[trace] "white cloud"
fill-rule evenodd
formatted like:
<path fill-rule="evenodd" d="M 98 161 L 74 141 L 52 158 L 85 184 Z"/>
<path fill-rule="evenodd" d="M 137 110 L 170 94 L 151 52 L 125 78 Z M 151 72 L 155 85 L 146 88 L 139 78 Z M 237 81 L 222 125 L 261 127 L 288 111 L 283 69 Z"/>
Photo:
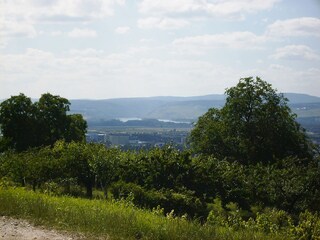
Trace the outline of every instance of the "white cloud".
<path fill-rule="evenodd" d="M 262 48 L 262 44 L 267 40 L 264 36 L 258 36 L 251 32 L 229 32 L 229 33 L 206 35 L 193 36 L 191 37 L 180 38 L 173 41 L 173 45 L 179 49 L 179 48 L 183 50 L 183 52 L 187 51 L 197 53 L 205 52 L 206 50 L 211 49 L 223 47 L 239 49 L 257 49 Z"/>
<path fill-rule="evenodd" d="M 76 28 L 74 29 L 70 32 L 68 34 L 69 37 L 78 38 L 95 38 L 97 35 L 96 31 L 89 29 L 83 28 L 85 29 Z"/>
<path fill-rule="evenodd" d="M 2 19 L 0 19 L 0 48 L 1 48 L 6 46 L 8 41 L 12 38 L 17 38 L 21 37 L 32 38 L 36 37 L 38 34 L 36 30 L 33 25 L 26 22 L 9 21 Z"/>
<path fill-rule="evenodd" d="M 24 20 L 41 21 L 57 22 L 74 21 L 90 21 L 96 19 L 107 17 L 114 14 L 114 6 L 118 4 L 123 5 L 125 1 L 115 0 L 45 0 L 27 0 L 29 1 L 21 0 L 6 0 L 3 7 L 6 17 Z"/>
<path fill-rule="evenodd" d="M 63 33 L 60 31 L 54 31 L 50 33 L 50 35 L 56 37 L 57 36 L 61 36 Z"/>
<path fill-rule="evenodd" d="M 167 18 L 169 17 L 162 18 L 154 17 L 151 17 L 147 18 L 143 18 L 138 20 L 138 27 L 144 29 L 151 29 L 156 28 L 164 30 L 173 29 L 178 29 L 186 26 L 190 23 L 187 20 L 181 19 Z"/>
<path fill-rule="evenodd" d="M 139 8 L 140 12 L 149 14 L 152 13 L 172 13 L 177 12 L 175 13 L 188 12 L 193 12 L 201 9 L 202 8 L 200 2 L 195 0 L 178 0 L 174 1 L 170 0 L 142 0 L 139 6 Z"/>
<path fill-rule="evenodd" d="M 219 16 L 243 16 L 243 14 L 250 13 L 254 13 L 259 11 L 271 9 L 279 0 L 268 0 L 264 1 L 258 0 L 229 0 L 225 1 L 216 1 L 213 3 L 208 2 L 206 7 L 208 13 Z"/>
<path fill-rule="evenodd" d="M 37 33 L 34 27 L 31 25 L 27 23 L 12 21 L 6 21 L 6 20 L 0 24 L 0 37 L 10 37 L 8 38 L 17 37 L 27 37 L 32 38 L 36 36 L 38 34 Z"/>
<path fill-rule="evenodd" d="M 303 18 L 298 18 L 283 20 L 279 20 L 268 26 L 266 33 L 268 35 L 274 37 L 302 37 L 309 36 L 320 37 L 320 19 L 318 18 L 306 17 L 301 17 Z"/>
<path fill-rule="evenodd" d="M 35 25 L 47 23 L 68 23 L 73 22 L 84 23 L 108 17 L 114 14 L 114 7 L 117 5 L 124 5 L 126 0 L 27 0 L 2 0 L 0 4 L 1 19 L 0 20 L 0 38 L 25 37 L 35 37 L 37 34 Z"/>
<path fill-rule="evenodd" d="M 145 44 L 152 43 L 154 40 L 150 38 L 143 38 L 139 40 L 139 42 Z"/>
<path fill-rule="evenodd" d="M 123 27 L 119 27 L 115 29 L 115 32 L 118 34 L 125 34 L 129 32 L 130 31 L 130 27 L 124 26 Z"/>
<path fill-rule="evenodd" d="M 139 96 L 172 95 L 198 95 L 214 93 L 223 93 L 225 88 L 232 86 L 242 77 L 256 75 L 269 82 L 280 91 L 288 91 L 297 92 L 304 91 L 312 94 L 319 95 L 319 68 L 294 69 L 287 66 L 273 64 L 268 67 L 264 64 L 258 69 L 241 69 L 236 67 L 212 63 L 203 60 L 159 58 L 154 55 L 145 55 L 145 49 L 131 49 L 127 52 L 119 54 L 111 54 L 97 49 L 89 48 L 87 49 L 75 49 L 59 54 L 55 54 L 37 49 L 27 49 L 23 54 L 3 54 L 4 62 L 0 65 L 2 77 L 1 81 L 0 96 L 7 97 L 22 92 L 31 97 L 38 97 L 45 92 L 49 92 L 69 98 L 105 98 Z"/>
<path fill-rule="evenodd" d="M 253 13 L 260 11 L 271 9 L 275 4 L 282 0 L 263 0 L 265 1 L 257 0 L 142 0 L 139 5 L 139 11 L 145 16 L 138 21 L 138 27 L 145 29 L 157 28 L 160 29 L 176 29 L 184 27 L 195 21 L 203 20 L 209 17 L 216 17 L 223 20 L 241 20 L 245 19 L 246 14 Z"/>
<path fill-rule="evenodd" d="M 318 89 L 320 88 L 320 82 L 318 81 L 320 72 L 320 68 L 308 68 L 301 70 L 282 65 L 271 64 L 268 68 L 263 71 L 260 71 L 266 79 L 276 88 L 281 92 L 290 92 L 305 93 L 312 94 L 319 97 L 319 93 Z"/>
<path fill-rule="evenodd" d="M 271 56 L 275 59 L 280 59 L 299 60 L 319 60 L 320 58 L 320 56 L 314 51 L 309 47 L 304 45 L 289 45 L 284 47 L 276 49 L 276 53 Z"/>
<path fill-rule="evenodd" d="M 82 50 L 76 49 L 71 49 L 69 52 L 70 55 L 73 56 L 90 57 L 96 57 L 103 56 L 104 52 L 101 50 L 99 50 L 91 48 L 87 48 L 85 49 L 80 49 Z"/>
<path fill-rule="evenodd" d="M 268 65 L 264 65 L 259 68 L 251 68 L 244 70 L 239 71 L 239 76 L 243 77 L 246 76 L 258 76 L 273 85 L 271 86 L 276 89 L 280 92 L 288 92 L 305 93 L 317 96 L 320 96 L 319 87 L 320 89 L 319 73 L 320 75 L 320 68 L 306 68 L 300 69 L 294 68 L 287 65 L 274 64 L 272 63 Z"/>
<path fill-rule="evenodd" d="M 156 58 L 143 57 L 143 52 L 130 50 L 128 53 L 120 54 L 107 54 L 101 51 L 94 49 L 79 50 L 75 49 L 60 55 L 55 55 L 51 53 L 35 49 L 28 49 L 24 54 L 8 54 L 4 55 L 6 61 L 1 70 L 4 81 L 1 82 L 0 95 L 6 98 L 8 93 L 15 94 L 22 92 L 31 97 L 39 97 L 41 93 L 49 92 L 69 98 L 80 98 L 84 96 L 88 98 L 102 98 L 159 95 L 189 95 L 200 94 L 204 91 L 209 94 L 213 89 L 219 88 L 219 91 L 223 91 L 225 87 L 225 83 L 234 78 L 230 77 L 233 71 L 229 68 L 222 66 L 216 66 L 210 63 L 204 61 L 186 60 L 178 60 L 172 59 L 164 60 Z M 225 80 L 217 83 L 210 80 L 219 78 Z M 196 76 L 197 81 L 193 81 Z"/>
<path fill-rule="evenodd" d="M 156 14 L 160 15 L 177 14 L 185 13 L 188 14 L 194 14 L 203 15 L 204 14 L 222 17 L 233 18 L 238 18 L 242 19 L 244 14 L 251 13 L 264 10 L 270 9 L 280 0 L 263 0 L 265 1 L 257 0 L 202 0 L 174 0 L 176 1 L 168 0 L 144 0 L 140 3 L 139 8 L 140 12 L 147 14 Z"/>
<path fill-rule="evenodd" d="M 50 52 L 44 51 L 37 49 L 31 48 L 27 48 L 26 51 L 26 56 L 30 57 L 34 57 L 38 59 L 46 59 L 51 58 L 55 55 L 54 54 Z"/>

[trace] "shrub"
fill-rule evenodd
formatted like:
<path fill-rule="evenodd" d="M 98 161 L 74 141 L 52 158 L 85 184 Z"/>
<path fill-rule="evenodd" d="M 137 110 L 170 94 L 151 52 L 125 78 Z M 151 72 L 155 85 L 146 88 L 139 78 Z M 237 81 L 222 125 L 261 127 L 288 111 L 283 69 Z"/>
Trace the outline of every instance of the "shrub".
<path fill-rule="evenodd" d="M 320 238 L 320 218 L 318 214 L 318 213 L 313 214 L 308 211 L 299 214 L 299 221 L 298 225 L 292 228 L 292 232 L 295 239 L 306 240 L 316 239 L 319 240 Z"/>
<path fill-rule="evenodd" d="M 192 217 L 197 216 L 202 216 L 206 215 L 206 205 L 202 202 L 198 198 L 194 197 L 192 192 L 177 193 L 172 190 L 163 189 L 159 191 L 155 190 L 146 190 L 139 185 L 132 183 L 127 183 L 120 181 L 111 185 L 110 190 L 113 195 L 115 199 L 127 199 L 131 193 L 133 198 L 132 200 L 135 205 L 151 209 L 159 206 L 164 209 L 164 213 L 169 213 L 173 210 L 178 215 L 182 215 L 187 214 Z"/>
<path fill-rule="evenodd" d="M 246 226 L 246 221 L 242 219 L 244 218 L 243 217 L 247 216 L 247 211 L 245 211 L 241 210 L 237 204 L 232 202 L 226 205 L 226 209 L 222 207 L 222 202 L 220 198 L 216 198 L 211 206 L 211 210 L 207 218 L 207 224 L 212 225 L 217 225 L 225 227 L 230 227 L 236 230 L 247 227 Z"/>
<path fill-rule="evenodd" d="M 256 220 L 255 218 L 256 227 L 261 231 L 268 233 L 276 233 L 280 231 L 281 230 L 290 229 L 293 225 L 292 220 L 288 213 L 282 210 L 271 209 L 266 209 L 265 212 L 261 213 L 257 213 Z"/>

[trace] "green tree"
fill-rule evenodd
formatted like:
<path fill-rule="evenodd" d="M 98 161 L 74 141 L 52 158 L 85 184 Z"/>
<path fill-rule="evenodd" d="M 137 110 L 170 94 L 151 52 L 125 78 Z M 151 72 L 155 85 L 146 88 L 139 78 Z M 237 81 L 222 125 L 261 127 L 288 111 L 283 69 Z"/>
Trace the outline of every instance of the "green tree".
<path fill-rule="evenodd" d="M 121 155 L 121 151 L 116 148 L 112 148 L 106 149 L 105 145 L 95 144 L 90 144 L 89 149 L 92 153 L 93 160 L 91 165 L 96 176 L 95 177 L 98 185 L 104 192 L 105 197 L 107 198 L 108 188 L 114 181 L 118 180 L 119 176 L 119 167 Z"/>
<path fill-rule="evenodd" d="M 0 121 L 1 129 L 3 136 L 1 140 L 5 146 L 3 148 L 10 148 L 15 149 L 19 151 L 25 150 L 36 145 L 36 136 L 34 131 L 36 126 L 35 112 L 35 108 L 30 98 L 27 97 L 23 94 L 19 94 L 21 95 L 11 97 L 0 104 Z"/>
<path fill-rule="evenodd" d="M 255 78 L 250 77 L 246 78 L 242 78 L 236 86 L 226 90 L 226 103 L 222 109 L 211 109 L 201 117 L 195 125 L 194 129 L 191 133 L 191 144 L 196 152 L 212 155 L 219 158 L 227 158 L 239 161 L 245 164 L 260 162 L 272 162 L 277 159 L 289 156 L 296 156 L 300 158 L 312 158 L 313 152 L 313 147 L 300 125 L 295 121 L 296 115 L 292 113 L 287 104 L 288 100 L 281 94 L 279 94 L 266 82 L 257 77 Z"/>
<path fill-rule="evenodd" d="M 64 137 L 67 142 L 75 141 L 78 142 L 84 142 L 85 140 L 85 135 L 87 127 L 87 122 L 84 120 L 82 115 L 80 114 L 70 114 L 72 115 L 67 115 L 66 130 L 64 134 Z"/>
<path fill-rule="evenodd" d="M 122 158 L 120 160 L 120 170 L 119 175 L 121 179 L 126 182 L 132 182 L 142 186 L 148 189 L 160 189 L 164 188 L 169 189 L 179 190 L 191 184 L 191 180 L 192 172 L 190 168 L 191 162 L 190 152 L 181 152 L 169 145 L 162 148 L 154 148 L 148 151 L 141 151 L 137 153 L 131 152 L 126 152 L 122 154 Z"/>
<path fill-rule="evenodd" d="M 42 95 L 38 102 L 35 104 L 37 111 L 36 115 L 38 124 L 39 145 L 50 145 L 54 144 L 57 140 L 62 139 L 67 131 L 67 124 L 68 120 L 67 115 L 67 111 L 69 111 L 70 102 L 66 99 L 58 96 L 51 95 L 50 92 Z"/>
<path fill-rule="evenodd" d="M 81 143 L 83 142 L 77 143 L 75 142 L 67 143 L 63 141 L 58 141 L 55 145 L 55 151 L 61 151 L 61 165 L 65 166 L 64 171 L 64 177 L 68 179 L 69 178 L 75 179 L 79 185 L 86 188 L 86 195 L 88 198 L 92 198 L 92 194 L 95 180 L 94 165 L 93 166 L 94 158 L 93 153 L 90 148 L 91 144 Z"/>
<path fill-rule="evenodd" d="M 35 149 L 31 149 L 22 153 L 19 153 L 19 155 L 24 161 L 25 167 L 23 171 L 24 175 L 24 178 L 27 183 L 31 184 L 34 191 L 39 187 L 46 182 L 52 181 L 62 176 L 64 171 L 61 171 L 61 167 L 58 159 L 53 157 L 51 153 L 51 147 L 43 147 L 45 148 L 40 148 L 35 151 Z"/>
<path fill-rule="evenodd" d="M 27 97 L 23 93 L 17 96 L 13 96 L 0 104 L 0 123 L 1 131 L 3 136 L 0 140 L 0 150 L 2 151 L 10 148 L 19 151 L 23 151 L 33 147 L 53 145 L 57 140 L 62 139 L 66 140 L 68 142 L 74 141 L 81 142 L 85 141 L 85 134 L 87 126 L 86 122 L 80 114 L 66 115 L 69 110 L 70 102 L 64 98 L 47 93 L 42 95 L 38 102 L 34 103 Z"/>

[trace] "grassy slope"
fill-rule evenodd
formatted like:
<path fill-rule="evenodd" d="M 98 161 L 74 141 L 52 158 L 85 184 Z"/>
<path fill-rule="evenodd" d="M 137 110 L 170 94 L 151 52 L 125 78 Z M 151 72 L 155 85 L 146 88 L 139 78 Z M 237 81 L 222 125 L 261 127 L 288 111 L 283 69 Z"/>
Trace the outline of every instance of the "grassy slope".
<path fill-rule="evenodd" d="M 125 202 L 110 202 L 99 200 L 89 200 L 66 197 L 55 197 L 43 194 L 31 192 L 20 188 L 15 189 L 11 188 L 6 189 L 0 188 L 0 215 L 5 215 L 30 219 L 36 223 L 70 231 L 86 233 L 91 240 L 98 237 L 109 237 L 112 239 L 286 239 L 286 236 L 274 235 L 268 235 L 252 230 L 243 230 L 235 231 L 229 228 L 205 225 L 170 216 L 165 217 L 155 211 L 152 212 L 145 210 L 138 209 L 131 205 Z"/>

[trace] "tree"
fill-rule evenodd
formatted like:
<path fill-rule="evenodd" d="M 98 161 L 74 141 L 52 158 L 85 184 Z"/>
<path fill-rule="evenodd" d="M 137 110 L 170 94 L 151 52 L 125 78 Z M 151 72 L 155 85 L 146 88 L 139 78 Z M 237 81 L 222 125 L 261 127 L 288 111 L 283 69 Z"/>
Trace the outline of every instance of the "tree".
<path fill-rule="evenodd" d="M 106 149 L 104 145 L 96 144 L 90 144 L 89 149 L 92 153 L 92 161 L 91 165 L 94 171 L 96 180 L 98 185 L 103 191 L 106 198 L 107 198 L 108 188 L 111 184 L 113 182 L 119 178 L 119 168 L 121 156 L 121 150 L 116 148 L 112 148 Z"/>
<path fill-rule="evenodd" d="M 69 111 L 70 102 L 64 98 L 47 93 L 42 95 L 38 102 L 33 103 L 30 98 L 26 97 L 23 93 L 17 96 L 13 96 L 0 104 L 0 125 L 3 136 L 0 143 L 0 150 L 4 150 L 10 148 L 14 149 L 18 151 L 23 151 L 33 147 L 53 145 L 58 139 L 64 139 L 69 142 L 72 141 L 84 141 L 87 124 L 80 114 L 67 115 L 67 111 Z"/>
<path fill-rule="evenodd" d="M 54 147 L 56 151 L 60 149 L 62 153 L 61 155 L 62 161 L 62 165 L 65 166 L 64 172 L 65 178 L 72 178 L 76 180 L 80 186 L 84 186 L 86 189 L 86 195 L 88 198 L 92 198 L 93 188 L 95 180 L 94 167 L 94 155 L 90 148 L 91 145 L 82 142 L 78 143 L 74 142 L 68 143 L 63 142 L 65 141 L 57 141 Z"/>
<path fill-rule="evenodd" d="M 64 136 L 65 134 L 65 140 L 68 142 L 74 141 L 79 142 L 84 142 L 85 140 L 85 135 L 87 127 L 87 122 L 84 120 L 82 115 L 80 114 L 70 114 L 72 115 L 67 115 L 66 130 Z"/>
<path fill-rule="evenodd" d="M 1 130 L 3 135 L 2 142 L 5 143 L 4 148 L 11 148 L 15 149 L 19 151 L 27 149 L 28 147 L 32 147 L 36 145 L 36 137 L 34 133 L 34 130 L 36 126 L 35 120 L 35 108 L 30 98 L 27 97 L 23 94 L 19 94 L 21 95 L 11 97 L 0 104 L 0 120 Z"/>
<path fill-rule="evenodd" d="M 249 77 L 240 79 L 239 83 L 234 87 L 227 89 L 225 94 L 227 95 L 226 102 L 222 109 L 217 109 L 213 108 L 203 115 L 199 119 L 191 133 L 191 144 L 196 152 L 212 155 L 216 157 L 222 158 L 226 157 L 247 164 L 258 162 L 273 162 L 277 159 L 289 156 L 296 156 L 300 158 L 312 158 L 313 154 L 313 148 L 304 131 L 299 124 L 295 121 L 296 115 L 292 113 L 287 104 L 288 100 L 281 94 L 279 94 L 266 82 L 257 77 L 255 78 Z"/>
<path fill-rule="evenodd" d="M 51 95 L 50 93 L 45 93 L 47 94 L 43 94 L 37 103 L 35 103 L 37 111 L 36 115 L 37 121 L 39 125 L 38 126 L 39 145 L 50 145 L 54 144 L 57 140 L 62 139 L 67 130 L 67 111 L 69 111 L 70 102 L 66 99 L 58 96 Z"/>

